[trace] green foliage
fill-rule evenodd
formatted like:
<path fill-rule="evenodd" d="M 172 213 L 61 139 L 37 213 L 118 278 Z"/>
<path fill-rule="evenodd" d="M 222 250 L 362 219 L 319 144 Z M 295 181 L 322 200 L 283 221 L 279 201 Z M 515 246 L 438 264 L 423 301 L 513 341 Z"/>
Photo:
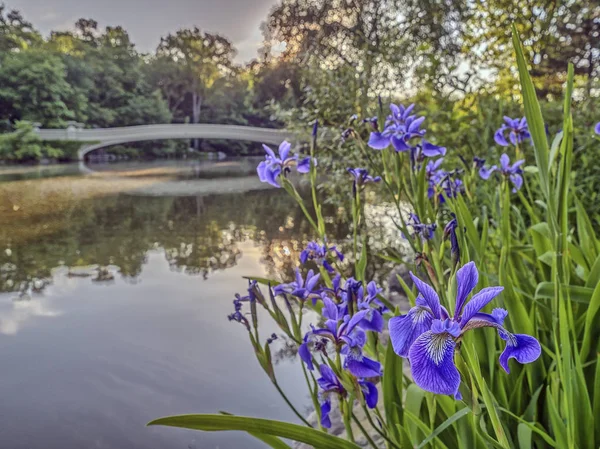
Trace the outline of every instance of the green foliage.
<path fill-rule="evenodd" d="M 162 425 L 208 431 L 240 430 L 259 435 L 267 434 L 287 438 L 308 444 L 317 449 L 358 449 L 359 446 L 338 438 L 333 437 L 321 431 L 297 425 L 262 419 L 222 415 L 183 415 L 160 419 L 150 422 L 149 425 Z"/>
<path fill-rule="evenodd" d="M 34 132 L 31 124 L 27 122 L 17 122 L 16 129 L 14 133 L 0 135 L 0 159 L 22 162 L 39 160 L 43 157 L 55 157 L 57 153 L 55 149 L 51 148 L 43 148 L 40 140 Z"/>
<path fill-rule="evenodd" d="M 418 262 L 415 269 L 439 292 L 444 306 L 452 311 L 456 289 L 455 267 L 473 260 L 480 269 L 479 286 L 502 285 L 501 306 L 509 311 L 509 329 L 535 336 L 541 344 L 542 354 L 535 362 L 524 366 L 512 362 L 510 376 L 500 371 L 497 360 L 503 342 L 483 329 L 479 337 L 464 334 L 454 358 L 462 378 L 462 402 L 423 391 L 403 371 L 402 362 L 388 344 L 378 342 L 378 333 L 369 333 L 365 350 L 368 356 L 383 361 L 382 412 L 364 409 L 370 429 L 358 426 L 375 449 L 369 432 L 380 434 L 389 448 L 417 447 L 460 448 L 546 448 L 593 449 L 598 447 L 598 416 L 600 392 L 598 321 L 600 306 L 598 280 L 600 273 L 600 242 L 588 212 L 577 196 L 571 171 L 576 159 L 573 119 L 574 67 L 569 64 L 562 113 L 561 133 L 553 139 L 548 137 L 541 107 L 516 30 L 512 31 L 525 113 L 532 138 L 532 149 L 524 154 L 530 165 L 535 160 L 535 169 L 524 170 L 525 186 L 520 192 L 512 192 L 507 180 L 499 177 L 483 181 L 467 162 L 463 179 L 465 192 L 455 198 L 446 196 L 444 203 L 426 198 L 427 182 L 422 170 L 414 170 L 404 154 L 389 147 L 376 153 L 364 146 L 357 133 L 351 133 L 356 147 L 362 148 L 370 170 L 382 176 L 382 187 L 400 211 L 402 203 L 418 214 L 422 221 L 444 227 L 451 212 L 455 215 L 461 256 L 456 260 L 439 232 L 430 240 L 412 239 Z M 266 346 L 263 350 L 259 340 L 256 307 L 263 306 L 286 335 L 298 344 L 303 336 L 293 324 L 302 318 L 302 307 L 311 307 L 311 301 L 302 302 L 287 294 L 287 302 L 299 306 L 299 313 L 290 305 L 290 318 L 276 312 L 277 303 L 258 296 L 252 304 L 252 328 L 247 329 L 259 362 L 270 377 L 275 377 Z M 224 421 L 214 425 L 212 414 L 166 418 L 155 423 L 207 430 L 239 429 L 298 439 L 300 435 L 283 434 L 288 424 L 274 422 L 272 428 L 259 427 L 260 420 Z M 366 282 L 365 266 L 368 237 L 357 238 L 356 231 L 365 232 L 361 194 L 353 199 L 353 270 L 347 274 Z M 350 394 L 337 397 L 349 440 L 354 442 L 355 400 L 352 377 L 331 359 L 324 357 Z M 284 188 L 296 199 L 319 237 L 325 241 L 317 199 L 311 212 L 288 181 L 282 179 Z M 307 375 L 308 391 L 316 402 L 318 389 Z M 514 159 L 523 150 L 517 147 L 504 149 Z M 393 248 L 384 256 L 394 259 Z M 398 231 L 404 232 L 405 225 L 397 223 Z M 478 155 L 479 148 L 469 148 Z M 449 163 L 459 163 L 458 157 Z"/>
<path fill-rule="evenodd" d="M 65 120 L 73 119 L 75 114 L 67 108 L 67 103 L 74 93 L 64 76 L 65 66 L 57 55 L 51 55 L 40 49 L 34 49 L 29 51 L 10 53 L 1 58 L 0 81 L 0 118 L 14 122 L 18 120 L 26 120 L 39 123 L 46 127 L 60 127 L 65 125 Z"/>

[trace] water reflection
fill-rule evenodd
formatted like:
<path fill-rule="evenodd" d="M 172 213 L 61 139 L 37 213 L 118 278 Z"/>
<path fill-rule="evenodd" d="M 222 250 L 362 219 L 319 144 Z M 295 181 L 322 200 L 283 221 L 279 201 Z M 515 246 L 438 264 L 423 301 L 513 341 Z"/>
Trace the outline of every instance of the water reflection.
<path fill-rule="evenodd" d="M 262 247 L 263 261 L 273 273 L 291 264 L 311 230 L 283 191 L 266 191 L 196 197 L 144 197 L 123 195 L 78 199 L 60 208 L 68 213 L 55 214 L 50 210 L 43 216 L 20 217 L 19 211 L 11 211 L 17 217 L 15 226 L 3 226 L 0 240 L 0 291 L 25 291 L 36 286 L 43 288 L 51 279 L 51 272 L 54 267 L 61 266 L 69 267 L 71 276 L 91 276 L 97 279 L 102 278 L 107 266 L 115 266 L 120 276 L 134 280 L 140 274 L 146 261 L 146 254 L 150 249 L 163 248 L 164 255 L 172 269 L 190 274 L 200 274 L 206 279 L 210 273 L 234 266 L 240 256 L 239 243 L 252 240 Z"/>
<path fill-rule="evenodd" d="M 245 289 L 244 275 L 290 279 L 305 242 L 314 236 L 297 205 L 280 189 L 262 189 L 255 176 L 215 179 L 205 174 L 183 182 L 178 170 L 130 166 L 120 169 L 117 177 L 104 173 L 83 177 L 22 178 L 0 183 L 0 357 L 6 367 L 0 377 L 0 416 L 3 420 L 0 441 L 12 448 L 81 447 L 120 448 L 153 448 L 262 447 L 246 435 L 217 435 L 144 427 L 144 423 L 158 416 L 180 413 L 225 411 L 295 421 L 256 363 L 242 327 L 226 321 L 233 293 Z M 296 363 L 294 346 L 280 338 L 273 346 L 279 379 L 301 409 L 311 403 L 302 387 L 304 378 Z M 390 207 L 377 201 L 367 207 L 370 225 L 376 230 L 369 242 L 374 254 L 386 247 L 399 245 L 399 234 L 389 231 Z M 324 211 L 329 218 L 328 233 L 350 259 L 348 207 L 342 199 Z M 384 276 L 386 261 L 374 256 L 369 265 L 369 275 Z M 264 319 L 264 335 L 278 330 Z"/>

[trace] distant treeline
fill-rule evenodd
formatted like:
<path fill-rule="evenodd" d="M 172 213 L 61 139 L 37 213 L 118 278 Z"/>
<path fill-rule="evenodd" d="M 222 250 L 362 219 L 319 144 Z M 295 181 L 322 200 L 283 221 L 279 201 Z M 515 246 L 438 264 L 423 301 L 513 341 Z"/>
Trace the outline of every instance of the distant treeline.
<path fill-rule="evenodd" d="M 64 127 L 71 120 L 90 128 L 175 122 L 239 124 L 269 127 L 306 126 L 315 119 L 328 126 L 342 127 L 355 112 L 362 117 L 377 114 L 377 98 L 402 100 L 421 99 L 430 114 L 472 110 L 481 102 L 507 102 L 507 109 L 518 110 L 518 96 L 509 26 L 515 22 L 523 38 L 539 92 L 547 102 L 559 101 L 568 60 L 575 64 L 578 101 L 589 101 L 590 122 L 597 103 L 600 66 L 600 4 L 595 0 L 559 3 L 549 0 L 531 0 L 526 7 L 515 1 L 497 0 L 486 2 L 425 2 L 414 0 L 361 0 L 351 1 L 282 0 L 271 9 L 262 26 L 264 41 L 256 59 L 244 65 L 235 62 L 236 49 L 226 37 L 195 28 L 178 30 L 163 37 L 153 54 L 138 53 L 126 30 L 117 25 L 100 29 L 93 19 L 79 19 L 71 31 L 54 31 L 46 39 L 19 12 L 0 5 L 0 132 L 14 131 L 21 120 L 47 127 Z M 21 135 L 0 140 L 0 159 L 17 161 L 50 158 L 70 158 L 71 149 L 36 143 L 21 124 Z M 132 145 L 154 156 L 183 154 L 190 147 L 188 142 L 162 145 Z M 230 151 L 242 154 L 255 152 L 256 146 L 227 144 Z"/>

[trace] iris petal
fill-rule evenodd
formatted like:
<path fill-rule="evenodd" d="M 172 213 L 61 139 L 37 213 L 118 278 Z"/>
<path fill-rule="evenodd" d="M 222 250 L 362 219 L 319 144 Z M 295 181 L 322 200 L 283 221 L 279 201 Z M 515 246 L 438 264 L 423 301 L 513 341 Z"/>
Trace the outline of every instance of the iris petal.
<path fill-rule="evenodd" d="M 408 128 L 407 130 L 410 134 L 419 130 L 420 126 L 424 121 L 426 117 L 418 117 L 408 125 Z"/>
<path fill-rule="evenodd" d="M 397 152 L 401 152 L 409 150 L 410 148 L 404 140 L 403 138 L 395 137 L 397 136 L 392 136 L 391 138 L 391 142 Z"/>
<path fill-rule="evenodd" d="M 386 148 L 390 145 L 390 140 L 389 136 L 385 136 L 378 132 L 372 132 L 369 139 L 368 144 L 372 149 L 382 150 Z"/>
<path fill-rule="evenodd" d="M 314 368 L 314 366 L 312 362 L 312 358 L 308 347 L 308 343 L 304 342 L 306 343 L 301 344 L 298 349 L 298 353 L 300 357 L 305 363 L 306 364 L 308 369 L 312 371 Z"/>
<path fill-rule="evenodd" d="M 427 141 L 423 140 L 422 145 L 422 151 L 425 156 L 429 157 L 444 156 L 446 153 L 446 148 L 444 147 L 438 146 L 431 143 Z"/>
<path fill-rule="evenodd" d="M 324 307 L 322 313 L 323 317 L 324 317 L 330 320 L 336 320 L 337 322 L 338 316 L 338 310 L 336 304 L 329 298 L 327 297 L 323 299 L 323 303 Z"/>
<path fill-rule="evenodd" d="M 496 143 L 502 146 L 509 146 L 508 142 L 504 136 L 504 128 L 499 128 L 494 135 L 494 139 Z"/>
<path fill-rule="evenodd" d="M 376 332 L 378 333 L 382 331 L 384 324 L 384 320 L 382 315 L 379 310 L 373 309 L 368 309 L 368 312 L 363 320 L 358 324 L 363 330 Z"/>
<path fill-rule="evenodd" d="M 320 273 L 313 275 L 312 269 L 308 274 L 307 277 L 306 283 L 306 287 L 309 292 L 313 291 L 320 278 Z"/>
<path fill-rule="evenodd" d="M 439 297 L 433 288 L 410 272 L 410 275 L 417 289 L 422 296 L 425 302 L 430 309 L 432 313 L 435 318 L 441 318 L 440 311 L 440 302 Z"/>
<path fill-rule="evenodd" d="M 299 173 L 308 173 L 310 170 L 310 157 L 306 157 L 298 162 L 296 168 Z"/>
<path fill-rule="evenodd" d="M 261 161 L 257 167 L 257 173 L 261 182 L 268 182 L 267 179 L 265 172 L 268 169 L 266 161 Z"/>
<path fill-rule="evenodd" d="M 508 362 L 510 358 L 515 358 L 520 364 L 530 363 L 536 360 L 541 354 L 541 347 L 537 339 L 531 336 L 523 334 L 513 334 L 501 333 L 501 337 L 507 341 L 507 344 L 505 349 L 499 358 L 500 364 L 507 373 L 510 373 Z"/>
<path fill-rule="evenodd" d="M 408 357 L 410 347 L 419 336 L 430 329 L 433 317 L 425 308 L 419 307 L 413 307 L 406 315 L 393 317 L 389 320 L 388 325 L 390 339 L 394 350 L 399 356 Z"/>
<path fill-rule="evenodd" d="M 600 135 L 600 122 L 596 124 L 595 129 L 595 133 Z"/>
<path fill-rule="evenodd" d="M 479 171 L 479 174 L 482 179 L 487 180 L 488 180 L 491 175 L 497 168 L 495 165 L 488 169 L 484 167 L 481 167 Z"/>
<path fill-rule="evenodd" d="M 268 146 L 264 144 L 263 143 L 263 148 L 268 155 L 269 156 L 274 159 L 277 159 L 275 154 L 272 149 Z"/>
<path fill-rule="evenodd" d="M 365 381 L 361 381 L 360 384 L 367 406 L 372 409 L 376 407 L 378 400 L 378 391 L 375 385 L 371 382 Z"/>
<path fill-rule="evenodd" d="M 460 384 L 460 375 L 454 363 L 454 355 L 455 343 L 452 337 L 448 334 L 435 334 L 429 331 L 420 336 L 411 347 L 409 353 L 409 358 L 411 365 L 411 370 L 413 379 L 418 386 L 423 389 L 438 394 L 457 395 Z"/>
<path fill-rule="evenodd" d="M 290 151 L 291 149 L 291 145 L 288 141 L 283 141 L 280 145 L 278 150 L 280 158 L 283 161 L 287 159 Z"/>
<path fill-rule="evenodd" d="M 331 410 L 331 403 L 329 399 L 325 399 L 327 400 L 322 401 L 320 405 L 321 417 L 321 425 L 325 428 L 330 428 L 331 426 L 331 421 L 329 417 L 329 414 Z"/>
<path fill-rule="evenodd" d="M 506 172 L 507 171 L 510 169 L 510 161 L 509 156 L 505 153 L 503 153 L 500 158 L 501 168 L 502 170 Z"/>
<path fill-rule="evenodd" d="M 281 167 L 278 165 L 274 166 L 266 166 L 265 170 L 264 171 L 264 178 L 266 182 L 274 186 L 275 187 L 279 188 L 281 187 L 277 180 L 277 178 L 281 172 Z"/>
<path fill-rule="evenodd" d="M 381 367 L 380 363 L 367 357 L 349 354 L 346 359 L 345 364 L 345 368 L 352 374 L 357 377 L 377 377 L 381 375 Z"/>
<path fill-rule="evenodd" d="M 474 262 L 469 262 L 459 269 L 456 274 L 457 290 L 455 316 L 459 316 L 466 299 L 478 283 L 478 271 Z"/>
<path fill-rule="evenodd" d="M 465 326 L 472 317 L 476 314 L 503 291 L 503 287 L 489 287 L 481 290 L 475 295 L 471 299 L 465 306 L 460 319 L 461 327 Z"/>
<path fill-rule="evenodd" d="M 513 193 L 515 193 L 522 188 L 523 180 L 522 176 L 517 174 L 514 174 L 509 177 L 514 186 L 513 191 Z"/>

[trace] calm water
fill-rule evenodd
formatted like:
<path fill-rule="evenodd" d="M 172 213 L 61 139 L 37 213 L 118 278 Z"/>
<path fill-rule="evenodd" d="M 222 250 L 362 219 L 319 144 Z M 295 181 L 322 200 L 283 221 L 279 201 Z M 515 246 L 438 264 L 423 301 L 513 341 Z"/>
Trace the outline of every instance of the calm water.
<path fill-rule="evenodd" d="M 0 169 L 0 396 L 0 448 L 147 448 L 258 448 L 262 445 L 244 434 L 230 433 L 215 434 L 145 426 L 146 421 L 169 414 L 227 411 L 231 413 L 297 421 L 256 363 L 243 326 L 227 321 L 234 292 L 245 290 L 244 275 L 271 276 L 292 270 L 309 228 L 283 191 L 263 188 L 253 175 L 210 179 L 211 170 L 230 177 L 230 165 L 191 167 L 177 164 L 120 167 L 115 175 L 110 169 L 89 176 L 79 175 L 76 166 L 46 169 Z M 275 369 L 279 380 L 301 410 L 310 404 L 298 364 L 282 355 Z M 281 340 L 273 347 L 283 352 Z M 266 326 L 264 334 L 277 330 Z"/>

